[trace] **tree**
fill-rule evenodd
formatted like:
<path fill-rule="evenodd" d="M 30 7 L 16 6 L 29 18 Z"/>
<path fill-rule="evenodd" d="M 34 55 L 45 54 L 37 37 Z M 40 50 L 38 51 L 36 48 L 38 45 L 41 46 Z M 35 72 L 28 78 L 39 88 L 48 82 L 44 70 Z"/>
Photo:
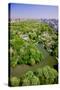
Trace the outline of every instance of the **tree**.
<path fill-rule="evenodd" d="M 35 63 L 35 61 L 32 57 L 28 62 L 29 65 L 34 65 Z"/>
<path fill-rule="evenodd" d="M 34 75 L 31 79 L 31 85 L 39 85 L 40 83 L 40 82 L 39 78 Z"/>
<path fill-rule="evenodd" d="M 40 84 L 53 84 L 55 79 L 57 78 L 57 71 L 49 66 L 45 66 L 45 67 L 38 69 L 34 72 L 37 77 L 39 77 L 40 81 Z"/>
<path fill-rule="evenodd" d="M 22 86 L 26 86 L 30 85 L 30 80 L 28 78 L 24 78 L 22 81 Z"/>
<path fill-rule="evenodd" d="M 39 78 L 35 76 L 33 72 L 32 71 L 28 71 L 24 76 L 25 77 L 21 77 L 23 78 L 22 85 L 39 85 L 40 83 Z"/>
<path fill-rule="evenodd" d="M 25 86 L 30 85 L 30 81 L 33 76 L 34 75 L 32 71 L 28 71 L 22 78 L 23 80 L 22 81 L 22 85 L 27 85 Z"/>
<path fill-rule="evenodd" d="M 10 66 L 12 66 L 14 68 L 17 64 L 18 61 L 17 56 L 12 56 L 14 57 L 10 57 Z"/>
<path fill-rule="evenodd" d="M 13 86 L 19 86 L 20 80 L 19 78 L 15 77 L 11 77 L 10 82 L 12 87 Z"/>
<path fill-rule="evenodd" d="M 34 75 L 33 71 L 29 71 L 25 74 L 25 78 L 26 77 L 30 80 Z"/>
<path fill-rule="evenodd" d="M 44 78 L 42 70 L 42 68 L 38 68 L 34 73 L 39 79 L 40 80 L 40 84 L 44 84 Z"/>

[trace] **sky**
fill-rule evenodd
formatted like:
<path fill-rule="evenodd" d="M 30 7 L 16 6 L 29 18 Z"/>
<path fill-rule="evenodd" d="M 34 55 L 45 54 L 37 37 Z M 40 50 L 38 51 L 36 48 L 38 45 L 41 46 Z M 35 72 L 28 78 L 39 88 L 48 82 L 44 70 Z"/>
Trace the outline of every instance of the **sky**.
<path fill-rule="evenodd" d="M 58 6 L 54 6 L 44 5 L 40 5 L 26 4 L 22 4 L 13 3 L 9 4 L 10 6 L 8 7 L 10 7 L 9 11 L 10 9 L 10 18 L 13 19 L 19 18 L 23 18 L 27 19 L 25 18 L 34 19 L 42 19 L 40 18 L 45 19 L 43 18 L 50 19 L 54 19 L 52 18 L 58 19 Z"/>

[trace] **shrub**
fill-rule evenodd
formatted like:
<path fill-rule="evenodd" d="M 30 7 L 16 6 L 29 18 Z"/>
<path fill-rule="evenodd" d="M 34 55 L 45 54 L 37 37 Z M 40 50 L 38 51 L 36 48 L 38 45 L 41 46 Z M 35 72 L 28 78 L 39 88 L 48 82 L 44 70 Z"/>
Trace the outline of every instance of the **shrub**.
<path fill-rule="evenodd" d="M 31 79 L 31 85 L 39 85 L 40 83 L 39 78 L 34 75 Z"/>
<path fill-rule="evenodd" d="M 34 72 L 37 77 L 39 77 L 40 81 L 40 84 L 51 84 L 55 82 L 54 80 L 57 78 L 57 71 L 54 69 L 48 66 L 46 66 L 40 69 L 38 69 Z"/>
<path fill-rule="evenodd" d="M 34 65 L 35 63 L 35 61 L 32 57 L 28 62 L 29 65 Z"/>
<path fill-rule="evenodd" d="M 26 86 L 30 85 L 30 80 L 28 78 L 24 78 L 22 81 L 22 86 Z"/>
<path fill-rule="evenodd" d="M 31 79 L 34 75 L 33 71 L 29 71 L 25 74 L 25 78 L 26 77 L 29 79 Z"/>
<path fill-rule="evenodd" d="M 13 86 L 19 86 L 20 81 L 21 80 L 16 77 L 11 77 L 10 82 L 12 87 Z"/>
<path fill-rule="evenodd" d="M 23 78 L 22 83 L 22 85 L 39 85 L 40 83 L 39 78 L 35 76 L 33 72 L 32 71 L 28 71 L 24 76 L 25 77 L 21 77 Z"/>
<path fill-rule="evenodd" d="M 34 75 L 32 71 L 29 71 L 22 77 L 23 81 L 22 79 L 22 85 L 26 85 L 26 86 L 31 84 L 30 81 L 33 76 Z"/>

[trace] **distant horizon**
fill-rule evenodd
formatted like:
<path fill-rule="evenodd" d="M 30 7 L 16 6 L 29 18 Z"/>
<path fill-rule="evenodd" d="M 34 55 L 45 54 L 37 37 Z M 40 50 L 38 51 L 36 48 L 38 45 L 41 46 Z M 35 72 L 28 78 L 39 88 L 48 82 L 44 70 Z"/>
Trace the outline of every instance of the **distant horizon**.
<path fill-rule="evenodd" d="M 58 18 L 10 18 L 11 20 L 22 19 L 27 19 L 25 20 L 30 19 L 28 20 L 34 19 L 34 20 L 38 19 L 42 20 L 40 19 L 45 19 L 49 20 L 50 19 L 54 19 L 58 20 Z"/>
<path fill-rule="evenodd" d="M 47 18 L 49 19 L 45 18 L 34 18 L 36 19 L 32 18 L 15 18 L 13 19 L 9 18 L 9 21 L 12 21 L 19 20 L 17 21 L 22 20 L 54 20 L 52 19 L 57 20 L 59 19 L 53 18 Z"/>
<path fill-rule="evenodd" d="M 38 5 L 30 4 L 20 4 L 14 3 L 10 3 L 9 5 L 10 15 L 10 19 L 13 19 L 11 20 L 16 19 L 58 19 L 58 6 L 42 5 Z"/>

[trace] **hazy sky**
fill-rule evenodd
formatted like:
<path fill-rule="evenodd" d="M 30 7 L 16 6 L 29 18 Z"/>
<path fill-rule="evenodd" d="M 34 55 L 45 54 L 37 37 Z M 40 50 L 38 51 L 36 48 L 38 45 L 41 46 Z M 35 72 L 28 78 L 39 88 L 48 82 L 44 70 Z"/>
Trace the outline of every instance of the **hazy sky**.
<path fill-rule="evenodd" d="M 47 19 L 52 18 L 56 18 L 57 20 L 58 16 L 58 7 L 56 6 L 51 6 L 47 5 L 49 6 L 45 5 L 37 5 L 25 4 L 21 4 L 11 3 L 10 6 L 10 16 L 12 19 L 19 18 L 31 18 L 36 19 L 45 18 L 49 18 Z"/>

